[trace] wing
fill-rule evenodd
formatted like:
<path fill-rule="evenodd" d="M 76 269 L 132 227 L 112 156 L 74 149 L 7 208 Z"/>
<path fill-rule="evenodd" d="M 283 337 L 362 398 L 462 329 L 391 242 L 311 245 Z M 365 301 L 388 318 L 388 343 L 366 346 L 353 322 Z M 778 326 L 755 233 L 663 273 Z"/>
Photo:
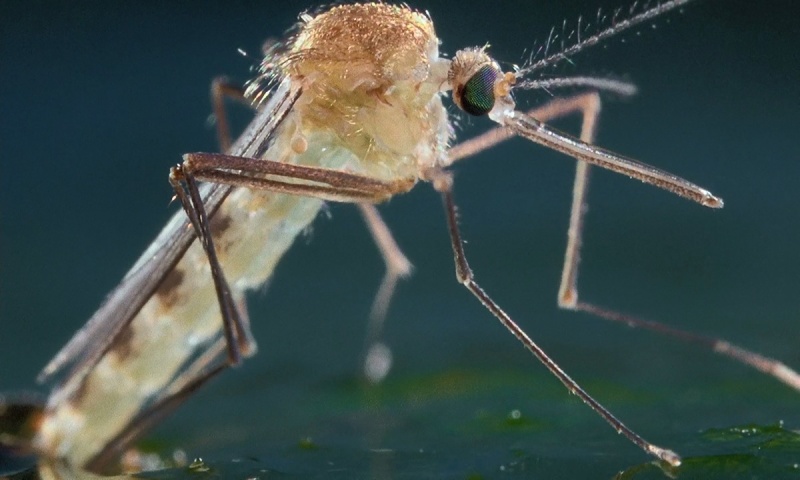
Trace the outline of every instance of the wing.
<path fill-rule="evenodd" d="M 76 375 L 84 376 L 108 350 L 120 332 L 131 322 L 165 277 L 182 257 L 196 237 L 195 233 L 183 211 L 179 211 L 170 220 L 155 239 L 91 318 L 50 361 L 39 374 L 37 381 L 44 382 L 63 372 L 68 365 L 73 367 L 65 379 L 74 380 Z M 272 91 L 269 98 L 230 150 L 231 154 L 256 158 L 265 151 L 271 141 L 273 133 L 291 109 L 301 92 L 300 88 L 292 86 L 288 79 L 284 79 Z M 205 184 L 200 188 L 209 217 L 214 215 L 233 187 L 216 184 Z"/>

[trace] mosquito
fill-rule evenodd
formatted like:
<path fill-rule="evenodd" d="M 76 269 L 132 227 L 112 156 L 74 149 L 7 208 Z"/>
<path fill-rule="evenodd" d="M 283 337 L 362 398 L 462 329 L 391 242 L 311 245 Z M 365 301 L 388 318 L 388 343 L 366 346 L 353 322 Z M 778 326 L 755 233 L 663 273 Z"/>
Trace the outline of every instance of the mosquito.
<path fill-rule="evenodd" d="M 184 210 L 176 213 L 87 323 L 43 369 L 39 381 L 60 377 L 43 410 L 36 410 L 37 422 L 28 446 L 39 455 L 95 472 L 115 471 L 120 454 L 136 439 L 210 379 L 256 352 L 245 303 L 245 293 L 264 284 L 296 237 L 312 222 L 326 201 L 353 203 L 359 207 L 388 267 L 373 306 L 373 325 L 365 370 L 376 381 L 386 373 L 387 354 L 379 341 L 379 329 L 398 279 L 410 272 L 410 265 L 373 206 L 421 183 L 429 183 L 442 197 L 458 281 L 557 378 L 613 428 L 649 454 L 676 467 L 681 461 L 677 453 L 649 442 L 621 422 L 563 371 L 476 282 L 465 252 L 457 221 L 452 164 L 517 135 L 578 160 L 567 246 L 558 299 L 559 306 L 671 335 L 733 358 L 800 390 L 800 375 L 782 363 L 718 339 L 687 332 L 580 301 L 576 284 L 590 166 L 601 167 L 655 186 L 709 208 L 721 208 L 724 202 L 707 190 L 674 175 L 593 145 L 602 90 L 623 94 L 634 88 L 625 82 L 589 77 L 540 80 L 535 75 L 606 39 L 684 5 L 691 0 L 673 0 L 657 4 L 577 38 L 571 44 L 507 73 L 481 48 L 460 49 L 450 58 L 441 56 L 431 17 L 404 5 L 377 3 L 339 5 L 311 14 L 305 13 L 287 43 L 268 47 L 257 78 L 244 89 L 220 80 L 212 83 L 212 97 L 222 153 L 189 153 L 170 172 L 169 179 Z M 489 118 L 499 126 L 480 136 L 452 146 L 455 131 L 442 99 L 449 93 L 455 105 L 467 115 Z M 557 89 L 564 86 L 583 87 L 589 92 L 554 100 L 528 112 L 517 111 L 512 94 L 525 89 Z M 256 116 L 232 143 L 223 105 L 231 97 L 252 105 Z M 551 129 L 545 122 L 571 114 L 583 117 L 579 138 Z"/>

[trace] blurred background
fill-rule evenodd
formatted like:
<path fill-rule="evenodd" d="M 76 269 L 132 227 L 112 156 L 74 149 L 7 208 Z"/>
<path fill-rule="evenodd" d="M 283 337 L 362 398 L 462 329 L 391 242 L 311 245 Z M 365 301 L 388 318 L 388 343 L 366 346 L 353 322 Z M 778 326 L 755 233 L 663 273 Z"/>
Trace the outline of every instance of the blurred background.
<path fill-rule="evenodd" d="M 257 467 L 311 478 L 316 475 L 429 478 L 537 474 L 548 478 L 603 477 L 650 460 L 566 392 L 456 281 L 441 201 L 426 184 L 409 193 L 380 207 L 402 249 L 417 267 L 412 278 L 401 284 L 389 314 L 385 340 L 394 350 L 395 366 L 383 386 L 367 387 L 358 377 L 369 307 L 383 273 L 383 264 L 354 207 L 335 204 L 289 252 L 268 287 L 251 295 L 249 305 L 260 354 L 204 389 L 152 434 L 164 450 L 181 447 L 190 455 L 219 460 L 253 458 Z M 0 392 L 48 391 L 33 380 L 48 359 L 87 320 L 175 210 L 166 174 L 183 152 L 216 150 L 208 93 L 211 79 L 221 74 L 246 82 L 266 38 L 278 38 L 312 2 L 177 2 L 169 5 L 93 2 L 4 1 L 0 11 Z M 700 333 L 717 335 L 800 368 L 799 252 L 800 148 L 794 133 L 800 96 L 800 60 L 796 53 L 798 29 L 786 0 L 761 3 L 700 0 L 579 55 L 547 74 L 608 76 L 634 81 L 640 93 L 629 100 L 606 96 L 597 144 L 685 177 L 725 198 L 725 208 L 716 212 L 611 173 L 594 170 L 580 282 L 581 298 Z M 692 457 L 765 454 L 749 444 L 717 442 L 712 435 L 743 424 L 799 426 L 798 393 L 752 370 L 689 345 L 557 309 L 555 302 L 566 236 L 574 161 L 515 139 L 456 166 L 456 190 L 467 253 L 479 282 L 566 371 L 643 436 Z M 523 63 L 532 47 L 544 43 L 551 28 L 584 22 L 629 2 L 611 1 L 426 1 L 412 5 L 430 12 L 445 53 L 491 43 L 491 53 L 506 66 Z M 462 116 L 447 99 L 463 139 L 490 128 L 490 121 Z M 516 100 L 525 108 L 548 100 L 545 92 L 521 92 Z M 575 118 L 555 125 L 577 134 Z M 234 116 L 242 126 L 249 113 L 234 106 Z M 789 464 L 777 457 L 766 463 L 783 468 Z"/>

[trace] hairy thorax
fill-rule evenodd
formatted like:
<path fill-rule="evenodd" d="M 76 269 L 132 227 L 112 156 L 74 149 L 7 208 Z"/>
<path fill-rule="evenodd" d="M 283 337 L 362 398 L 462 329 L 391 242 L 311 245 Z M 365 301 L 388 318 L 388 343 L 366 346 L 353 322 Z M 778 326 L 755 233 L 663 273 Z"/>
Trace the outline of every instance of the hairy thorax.
<path fill-rule="evenodd" d="M 303 16 L 301 26 L 288 51 L 280 61 L 281 73 L 302 86 L 303 93 L 295 105 L 298 134 L 309 135 L 321 131 L 329 131 L 362 162 L 363 173 L 385 179 L 418 177 L 424 169 L 437 165 L 443 157 L 452 132 L 440 96 L 449 61 L 439 58 L 438 41 L 429 17 L 405 7 L 382 4 L 339 5 L 316 16 Z"/>

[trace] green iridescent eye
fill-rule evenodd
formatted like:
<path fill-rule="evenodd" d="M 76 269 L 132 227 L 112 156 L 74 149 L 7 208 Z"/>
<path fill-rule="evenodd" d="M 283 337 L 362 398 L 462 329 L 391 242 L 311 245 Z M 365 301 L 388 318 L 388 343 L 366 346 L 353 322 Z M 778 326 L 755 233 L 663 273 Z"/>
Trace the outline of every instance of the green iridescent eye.
<path fill-rule="evenodd" d="M 486 114 L 493 109 L 495 101 L 495 95 L 494 88 L 499 72 L 491 65 L 484 65 L 465 83 L 458 93 L 459 97 L 457 103 L 466 113 L 476 116 L 481 116 Z"/>

